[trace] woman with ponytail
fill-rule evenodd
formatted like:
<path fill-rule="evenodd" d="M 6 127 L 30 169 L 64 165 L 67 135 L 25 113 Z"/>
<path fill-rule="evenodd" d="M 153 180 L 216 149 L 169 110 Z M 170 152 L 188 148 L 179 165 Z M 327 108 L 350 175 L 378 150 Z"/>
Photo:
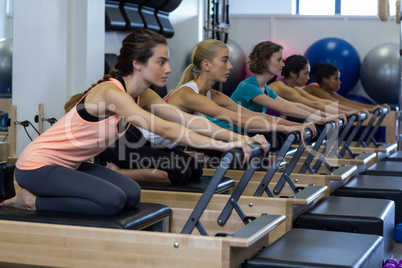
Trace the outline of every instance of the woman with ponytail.
<path fill-rule="evenodd" d="M 140 188 L 137 182 L 111 169 L 89 163 L 88 160 L 97 155 L 123 135 L 127 127 L 119 127 L 128 123 L 144 129 L 151 130 L 165 138 L 175 140 L 189 146 L 225 151 L 238 147 L 242 148 L 247 159 L 252 151 L 247 143 L 251 140 L 242 139 L 231 141 L 228 133 L 212 133 L 216 128 L 198 120 L 191 120 L 191 116 L 183 113 L 166 104 L 156 93 L 149 89 L 151 84 L 161 87 L 165 86 L 168 75 L 171 71 L 169 63 L 169 54 L 166 39 L 161 35 L 147 29 L 139 29 L 128 35 L 123 41 L 115 69 L 84 93 L 73 97 L 66 105 L 67 113 L 54 125 L 28 145 L 23 151 L 17 161 L 15 174 L 17 182 L 22 188 L 15 197 L 3 202 L 2 206 L 31 210 L 106 215 L 116 214 L 122 211 L 124 207 L 135 207 L 140 201 Z M 191 121 L 187 125 L 196 131 L 191 130 L 178 123 L 182 118 L 184 123 Z M 266 142 L 262 145 L 266 152 L 268 146 Z M 215 139 L 208 137 L 214 135 Z"/>
<path fill-rule="evenodd" d="M 192 63 L 187 66 L 176 88 L 169 93 L 164 99 L 168 104 L 173 105 L 183 111 L 188 113 L 197 115 L 201 117 L 206 117 L 219 119 L 225 124 L 219 125 L 224 128 L 239 132 L 243 129 L 251 130 L 255 133 L 277 132 L 288 133 L 295 131 L 304 134 L 304 127 L 310 127 L 314 133 L 316 131 L 314 125 L 308 124 L 304 126 L 299 123 L 292 122 L 260 112 L 255 112 L 245 108 L 231 100 L 228 96 L 211 88 L 217 82 L 225 83 L 233 67 L 230 62 L 230 54 L 227 45 L 221 41 L 213 39 L 209 39 L 201 42 L 192 50 Z M 143 135 L 152 142 L 159 144 L 169 144 L 169 142 L 157 135 L 145 131 Z M 275 147 L 275 143 L 270 145 Z"/>

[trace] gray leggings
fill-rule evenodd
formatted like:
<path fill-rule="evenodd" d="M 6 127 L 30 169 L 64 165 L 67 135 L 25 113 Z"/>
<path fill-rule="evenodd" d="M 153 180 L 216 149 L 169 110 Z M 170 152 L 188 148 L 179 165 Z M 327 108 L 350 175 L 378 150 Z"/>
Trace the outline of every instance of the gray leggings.
<path fill-rule="evenodd" d="M 136 207 L 140 201 L 140 195 L 141 191 L 138 183 L 127 177 L 108 168 L 88 163 L 82 163 L 79 168 L 75 170 L 55 165 L 46 166 L 35 170 L 20 170 L 16 168 L 15 175 L 19 185 L 36 195 L 36 209 L 39 211 L 56 211 L 74 213 L 106 215 L 111 215 L 116 214 L 122 211 L 124 207 Z"/>

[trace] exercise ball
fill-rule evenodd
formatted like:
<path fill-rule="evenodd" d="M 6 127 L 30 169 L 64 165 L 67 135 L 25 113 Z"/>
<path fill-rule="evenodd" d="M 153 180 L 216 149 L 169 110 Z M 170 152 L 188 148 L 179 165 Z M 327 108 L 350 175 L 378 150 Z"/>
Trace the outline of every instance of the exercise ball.
<path fill-rule="evenodd" d="M 272 39 L 268 40 L 270 41 L 277 44 L 282 45 L 284 49 L 283 50 L 283 58 L 284 60 L 288 57 L 292 55 L 294 55 L 299 54 L 297 50 L 290 44 L 287 42 L 277 39 Z"/>
<path fill-rule="evenodd" d="M 355 101 L 362 103 L 369 104 L 373 104 L 373 102 L 367 98 L 359 95 L 351 94 L 347 94 L 345 97 L 345 98 Z"/>
<path fill-rule="evenodd" d="M 246 78 L 246 67 L 245 69 L 246 56 L 244 52 L 239 45 L 232 40 L 229 39 L 227 43 L 230 53 L 231 59 L 231 63 L 233 67 L 228 78 L 226 82 L 221 84 L 217 83 L 212 87 L 218 91 L 222 90 L 223 93 L 229 96 L 231 96 L 232 93 L 236 88 L 240 82 Z"/>
<path fill-rule="evenodd" d="M 354 88 L 359 79 L 360 71 L 360 66 L 361 64 L 359 55 L 355 48 L 349 43 L 344 40 L 337 38 L 324 38 L 313 43 L 306 51 L 304 55 L 309 61 L 311 67 L 317 62 L 332 64 L 338 68 L 341 74 L 340 78 L 341 84 L 338 93 L 344 96 Z"/>
<path fill-rule="evenodd" d="M 277 39 L 270 39 L 269 41 L 273 42 L 274 43 L 279 44 L 283 46 L 283 59 L 285 60 L 288 56 L 299 54 L 297 50 L 290 44 L 287 42 Z M 254 75 L 249 69 L 249 65 L 246 61 L 246 77 L 250 77 Z"/>
<path fill-rule="evenodd" d="M 395 241 L 399 243 L 401 243 L 402 241 L 402 223 L 398 223 L 394 228 L 394 234 L 393 236 Z"/>
<path fill-rule="evenodd" d="M 254 73 L 250 71 L 249 66 L 248 60 L 249 60 L 248 58 L 247 61 L 245 63 L 245 68 L 246 78 L 248 78 L 254 75 Z"/>
<path fill-rule="evenodd" d="M 11 97 L 12 85 L 12 39 L 6 39 L 2 38 L 4 39 L 0 39 L 0 97 L 3 98 L 7 98 Z"/>
<path fill-rule="evenodd" d="M 361 83 L 366 93 L 376 102 L 381 103 L 398 104 L 399 86 L 400 73 L 399 72 L 399 45 L 395 43 L 385 43 L 375 47 L 371 50 L 368 53 L 363 60 L 360 75 Z"/>

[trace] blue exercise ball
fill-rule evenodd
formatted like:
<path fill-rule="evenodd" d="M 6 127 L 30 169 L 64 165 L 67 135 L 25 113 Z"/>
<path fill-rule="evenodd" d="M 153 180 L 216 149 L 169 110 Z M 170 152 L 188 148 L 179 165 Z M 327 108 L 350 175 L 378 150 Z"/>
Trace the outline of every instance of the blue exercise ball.
<path fill-rule="evenodd" d="M 369 104 L 373 104 L 373 102 L 367 98 L 359 95 L 351 94 L 347 94 L 345 97 L 345 98 L 355 101 L 362 103 Z"/>
<path fill-rule="evenodd" d="M 310 66 L 313 66 L 317 62 L 332 64 L 338 68 L 341 74 L 340 81 L 341 79 L 341 84 L 338 93 L 344 96 L 345 95 L 352 90 L 359 80 L 360 72 L 360 64 L 361 64 L 359 55 L 356 49 L 349 43 L 344 40 L 337 38 L 324 38 L 313 43 L 305 52 L 304 56 L 309 60 Z"/>
<path fill-rule="evenodd" d="M 0 39 L 0 98 L 7 98 L 11 97 L 12 85 L 12 39 L 7 39 L 4 38 Z"/>
<path fill-rule="evenodd" d="M 385 43 L 375 47 L 367 53 L 362 63 L 360 77 L 362 86 L 367 94 L 376 102 L 381 103 L 398 104 L 399 88 L 399 79 L 401 79 L 399 71 L 399 61 L 400 57 L 399 52 L 399 45 L 395 43 Z"/>
<path fill-rule="evenodd" d="M 399 243 L 401 243 L 402 241 L 402 223 L 398 223 L 394 228 L 394 240 Z"/>

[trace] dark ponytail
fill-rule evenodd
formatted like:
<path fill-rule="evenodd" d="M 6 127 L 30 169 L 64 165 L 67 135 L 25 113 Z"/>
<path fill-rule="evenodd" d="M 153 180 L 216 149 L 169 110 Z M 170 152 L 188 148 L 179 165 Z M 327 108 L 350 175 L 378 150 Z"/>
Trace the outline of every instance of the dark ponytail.
<path fill-rule="evenodd" d="M 138 29 L 129 34 L 123 41 L 117 61 L 113 69 L 101 79 L 83 93 L 80 93 L 73 96 L 65 103 L 64 108 L 66 113 L 74 107 L 85 94 L 95 86 L 112 78 L 123 77 L 132 74 L 134 70 L 132 62 L 136 60 L 145 64 L 153 56 L 154 52 L 154 48 L 158 45 L 167 45 L 167 42 L 164 36 L 150 30 L 144 29 Z"/>
<path fill-rule="evenodd" d="M 284 60 L 285 65 L 282 70 L 282 73 L 281 73 L 285 78 L 289 78 L 291 73 L 293 73 L 297 75 L 310 63 L 308 61 L 304 56 L 300 55 L 290 55 L 292 56 L 287 57 L 285 61 Z"/>
<path fill-rule="evenodd" d="M 331 78 L 329 77 L 335 74 L 339 71 L 337 67 L 331 64 L 324 64 L 320 62 L 318 62 L 314 64 L 311 69 L 311 75 L 314 76 L 315 81 L 319 84 L 321 84 L 324 78 Z"/>

